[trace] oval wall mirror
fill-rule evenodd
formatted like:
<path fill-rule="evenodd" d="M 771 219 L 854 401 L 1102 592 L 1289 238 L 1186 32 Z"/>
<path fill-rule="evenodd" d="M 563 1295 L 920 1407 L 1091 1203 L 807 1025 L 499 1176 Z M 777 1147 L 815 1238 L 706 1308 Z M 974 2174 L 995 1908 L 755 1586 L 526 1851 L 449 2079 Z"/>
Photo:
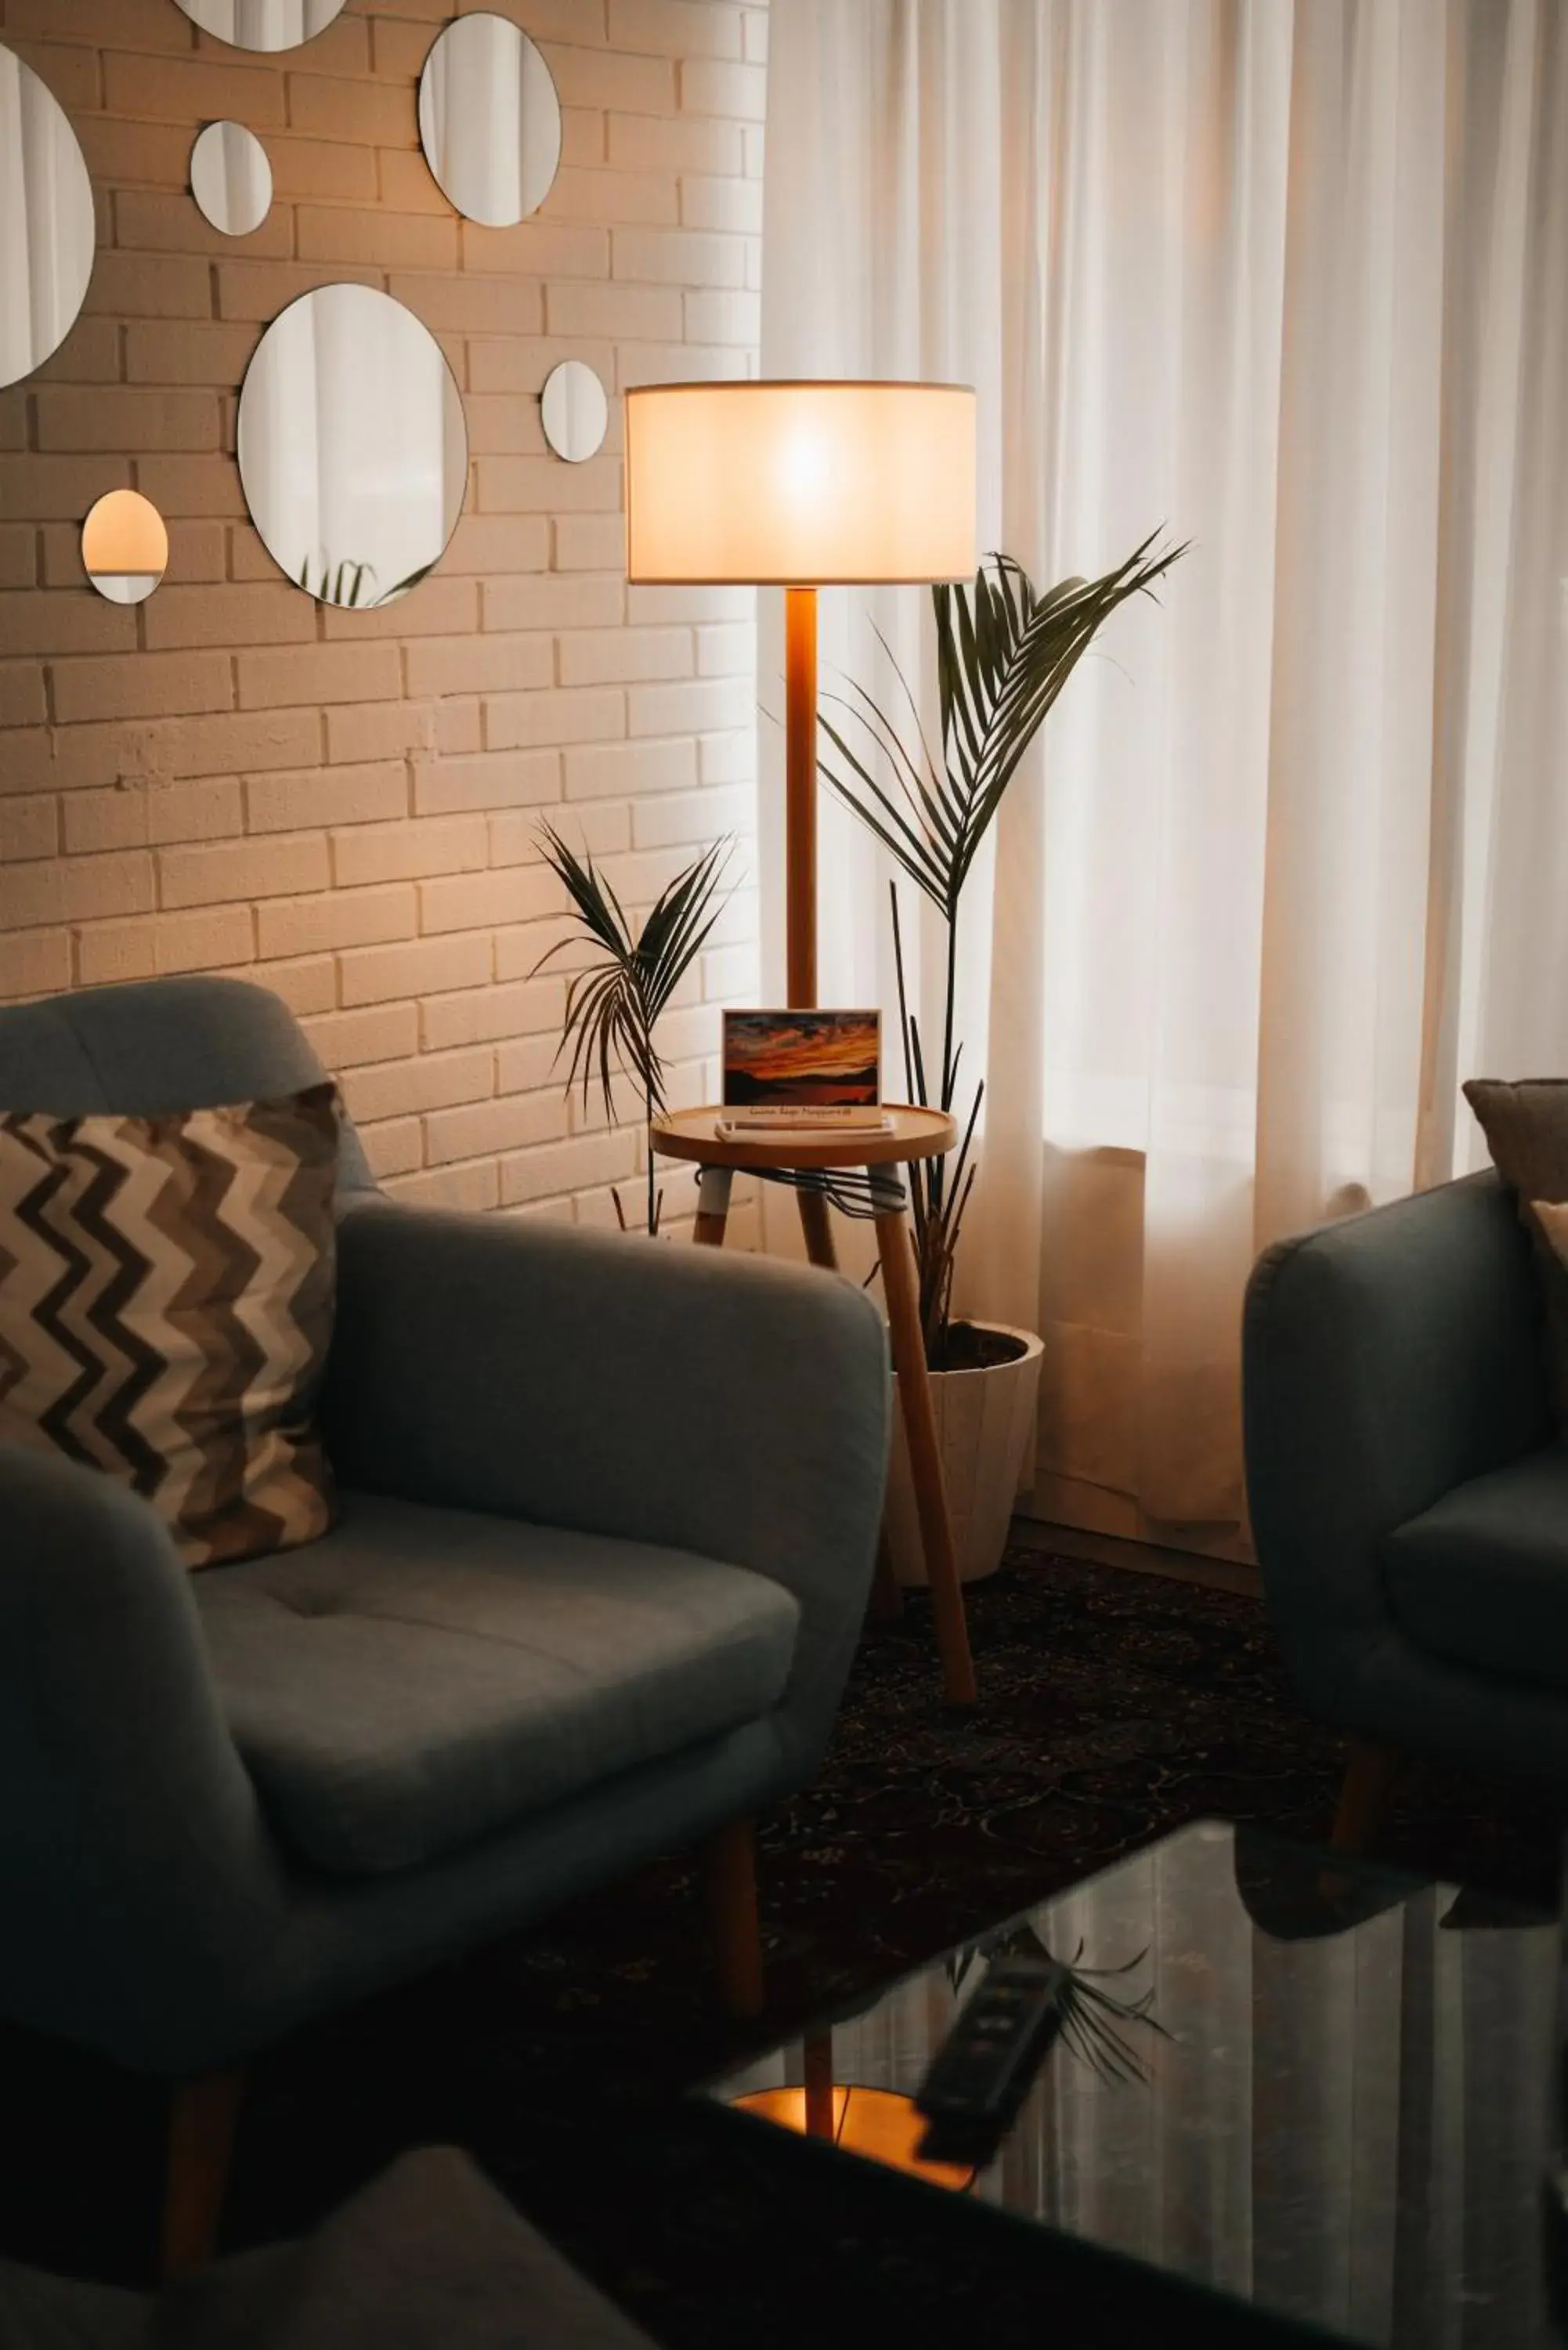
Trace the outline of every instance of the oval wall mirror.
<path fill-rule="evenodd" d="M 43 80 L 10 50 L 0 46 L 0 387 L 18 381 L 33 373 L 54 353 L 76 322 L 88 289 L 95 258 L 96 227 L 91 187 L 84 158 L 68 119 Z"/>
<path fill-rule="evenodd" d="M 250 513 L 271 556 L 291 580 L 324 603 L 362 608 L 390 604 L 419 584 L 443 555 L 464 504 L 467 476 L 467 432 L 460 393 L 440 347 L 420 318 L 384 293 L 357 284 L 335 284 L 308 293 L 286 309 L 265 332 L 244 379 L 238 415 L 238 464 Z"/>
<path fill-rule="evenodd" d="M 347 0 L 177 0 L 183 13 L 201 27 L 233 47 L 264 52 L 285 50 L 303 45 L 330 26 L 341 13 Z"/>
<path fill-rule="evenodd" d="M 419 109 L 421 142 L 428 163 L 441 189 L 458 212 L 478 224 L 494 227 L 513 226 L 539 208 L 553 183 L 560 161 L 562 132 L 560 107 L 554 79 L 536 46 L 516 25 L 492 13 L 464 16 L 446 27 L 431 47 L 421 80 Z"/>
<path fill-rule="evenodd" d="M 119 605 L 133 605 L 147 600 L 160 585 L 169 566 L 169 544 L 166 525 L 158 509 L 144 495 L 122 488 L 102 496 L 90 510 L 82 531 L 82 557 L 90 585 L 105 598 Z"/>
<path fill-rule="evenodd" d="M 607 427 L 608 405 L 606 390 L 594 369 L 578 359 L 561 362 L 546 379 L 541 398 L 542 425 L 549 447 L 565 461 L 579 463 L 594 456 L 603 445 Z"/>
<path fill-rule="evenodd" d="M 195 203 L 211 225 L 226 235 L 243 238 L 263 225 L 272 207 L 273 176 L 266 151 L 254 133 L 235 121 L 219 121 L 209 125 L 198 137 L 192 153 L 191 183 Z"/>

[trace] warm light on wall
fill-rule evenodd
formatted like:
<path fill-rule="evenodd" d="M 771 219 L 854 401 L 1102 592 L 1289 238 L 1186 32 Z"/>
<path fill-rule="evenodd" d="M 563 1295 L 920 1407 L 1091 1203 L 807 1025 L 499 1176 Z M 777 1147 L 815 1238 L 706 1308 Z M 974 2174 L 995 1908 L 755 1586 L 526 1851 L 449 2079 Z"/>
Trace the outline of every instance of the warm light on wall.
<path fill-rule="evenodd" d="M 129 489 L 109 493 L 95 504 L 83 529 L 83 560 L 89 572 L 161 572 L 167 569 L 169 551 L 168 532 L 161 515 L 148 499 Z"/>
<path fill-rule="evenodd" d="M 628 570 L 632 580 L 820 586 L 968 577 L 975 567 L 975 394 L 968 387 L 924 383 L 787 381 L 649 386 L 628 392 L 626 402 Z"/>
<path fill-rule="evenodd" d="M 135 603 L 145 599 L 160 583 L 169 567 L 168 530 L 156 507 L 140 493 L 119 489 L 99 499 L 88 514 L 82 533 L 82 557 L 89 580 L 99 592 L 117 603 Z"/>

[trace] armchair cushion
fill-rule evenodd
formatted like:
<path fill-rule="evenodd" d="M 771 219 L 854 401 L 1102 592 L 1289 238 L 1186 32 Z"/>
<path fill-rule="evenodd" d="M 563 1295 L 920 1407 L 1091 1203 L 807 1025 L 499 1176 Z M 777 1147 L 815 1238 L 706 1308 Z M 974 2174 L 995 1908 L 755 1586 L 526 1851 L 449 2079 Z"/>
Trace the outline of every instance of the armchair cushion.
<path fill-rule="evenodd" d="M 0 1112 L 0 1440 L 50 1449 L 131 1485 L 169 1525 L 183 1564 L 201 1567 L 313 1540 L 331 1523 L 332 1486 L 312 1416 L 330 1344 L 335 1284 L 334 1196 L 338 1145 L 335 1088 L 325 1083 L 279 1100 L 147 1116 Z"/>
<path fill-rule="evenodd" d="M 679 1550 L 360 1493 L 346 1494 L 340 1525 L 311 1547 L 198 1579 L 193 1588 L 234 1737 L 281 1836 L 307 1862 L 336 1876 L 369 1876 L 421 1866 L 613 1777 L 765 1714 L 780 1698 L 794 1659 L 801 1613 L 794 1597 L 770 1578 Z"/>
<path fill-rule="evenodd" d="M 1568 1692 L 1568 1447 L 1553 1444 L 1459 1486 L 1389 1536 L 1383 1548 L 1384 1570 L 1393 1612 L 1411 1639 L 1432 1654 L 1483 1672 Z"/>

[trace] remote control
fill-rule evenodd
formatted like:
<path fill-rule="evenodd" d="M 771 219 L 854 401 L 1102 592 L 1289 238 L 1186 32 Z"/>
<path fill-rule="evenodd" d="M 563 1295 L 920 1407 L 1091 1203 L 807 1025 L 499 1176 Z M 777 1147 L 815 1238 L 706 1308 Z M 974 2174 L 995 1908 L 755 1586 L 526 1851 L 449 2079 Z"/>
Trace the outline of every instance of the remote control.
<path fill-rule="evenodd" d="M 950 2149 L 961 2159 L 998 2140 L 1024 2099 L 1040 2060 L 1061 2028 L 1061 1997 L 1067 1972 L 1059 1963 L 1044 1957 L 1019 1956 L 992 1962 L 982 1983 L 958 2016 L 913 2102 L 930 2126 L 920 2153 L 939 2160 Z"/>

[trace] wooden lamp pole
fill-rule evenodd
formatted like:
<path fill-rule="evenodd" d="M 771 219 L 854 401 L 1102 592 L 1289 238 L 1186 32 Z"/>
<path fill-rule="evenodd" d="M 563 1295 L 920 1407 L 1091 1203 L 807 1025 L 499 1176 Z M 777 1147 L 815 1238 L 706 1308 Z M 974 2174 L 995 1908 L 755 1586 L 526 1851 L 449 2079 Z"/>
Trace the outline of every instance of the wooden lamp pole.
<path fill-rule="evenodd" d="M 786 910 L 787 999 L 790 1008 L 815 1009 L 817 1000 L 816 938 L 817 929 L 817 593 L 814 588 L 790 588 L 785 590 Z"/>

